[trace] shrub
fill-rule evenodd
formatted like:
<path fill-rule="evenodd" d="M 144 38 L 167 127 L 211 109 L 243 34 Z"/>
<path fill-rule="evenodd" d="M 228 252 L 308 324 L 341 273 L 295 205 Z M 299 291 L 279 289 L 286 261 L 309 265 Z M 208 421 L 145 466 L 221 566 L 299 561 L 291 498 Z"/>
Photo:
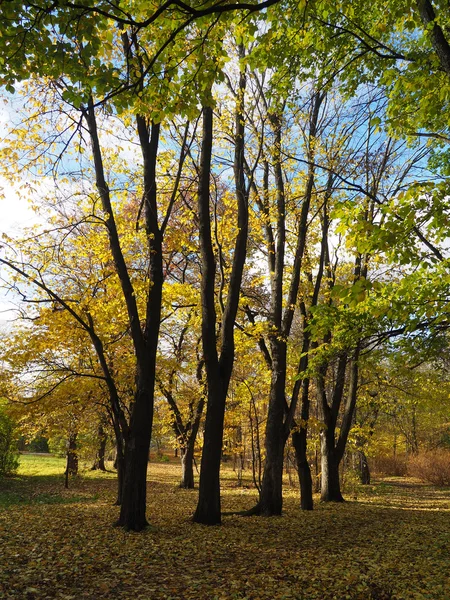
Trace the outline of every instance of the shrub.
<path fill-rule="evenodd" d="M 408 474 L 438 486 L 450 486 L 450 450 L 444 449 L 438 449 L 431 451 L 422 453 L 414 457 L 411 457 L 408 463 Z"/>
<path fill-rule="evenodd" d="M 10 417 L 0 411 L 0 477 L 11 475 L 17 470 L 19 463 L 18 457 L 19 455 L 17 448 L 17 441 L 15 433 L 15 426 Z"/>
<path fill-rule="evenodd" d="M 378 455 L 371 460 L 370 463 L 371 470 L 376 473 L 391 476 L 405 476 L 407 473 L 407 466 L 406 457 L 402 456 L 398 456 Z"/>
<path fill-rule="evenodd" d="M 27 444 L 26 449 L 27 452 L 38 453 L 49 453 L 48 439 L 41 435 L 39 435 Z"/>

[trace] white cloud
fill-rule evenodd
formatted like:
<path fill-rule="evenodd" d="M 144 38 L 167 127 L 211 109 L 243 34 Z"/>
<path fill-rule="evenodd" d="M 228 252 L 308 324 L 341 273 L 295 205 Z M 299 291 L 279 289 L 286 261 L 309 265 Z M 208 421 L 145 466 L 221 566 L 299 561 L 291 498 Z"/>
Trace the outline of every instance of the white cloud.
<path fill-rule="evenodd" d="M 32 209 L 30 205 L 30 194 L 20 188 L 19 184 L 12 184 L 3 177 L 0 176 L 0 192 L 3 196 L 0 200 L 0 234 L 6 233 L 8 235 L 18 234 L 23 228 L 28 227 L 34 224 L 38 221 L 38 217 Z"/>
<path fill-rule="evenodd" d="M 2 252 L 1 247 L 3 234 L 12 237 L 18 237 L 24 229 L 43 222 L 43 220 L 31 207 L 30 201 L 33 193 L 29 188 L 24 187 L 22 190 L 22 184 L 12 184 L 5 178 L 0 176 L 0 192 L 2 196 L 0 200 L 0 253 Z M 5 289 L 0 289 L 0 329 L 4 329 L 7 323 L 13 320 L 17 313 L 17 300 L 10 291 L 8 294 Z M 0 274 L 4 275 L 4 269 L 0 269 Z"/>

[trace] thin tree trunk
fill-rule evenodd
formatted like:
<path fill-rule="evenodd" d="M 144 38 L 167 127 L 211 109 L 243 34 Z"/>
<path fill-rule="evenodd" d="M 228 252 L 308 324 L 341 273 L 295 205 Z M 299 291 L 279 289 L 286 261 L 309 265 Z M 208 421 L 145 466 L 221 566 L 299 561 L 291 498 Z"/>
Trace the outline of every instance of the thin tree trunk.
<path fill-rule="evenodd" d="M 196 373 L 197 379 L 202 388 L 202 393 L 195 408 L 193 400 L 189 405 L 189 416 L 186 423 L 183 422 L 183 418 L 172 391 L 172 380 L 168 389 L 160 381 L 158 382 L 161 391 L 168 403 L 172 414 L 172 426 L 180 448 L 181 470 L 180 488 L 194 489 L 194 479 L 193 468 L 195 444 L 205 403 L 206 387 L 203 382 L 202 371 L 204 360 L 200 358 L 197 365 Z M 173 371 L 168 379 L 173 379 L 175 372 Z M 179 455 L 177 446 L 175 456 Z"/>
<path fill-rule="evenodd" d="M 162 238 L 157 219 L 156 172 L 156 163 L 160 129 L 159 124 L 151 124 L 151 136 L 146 119 L 138 115 L 136 119 L 144 161 L 144 208 L 146 233 L 149 246 L 149 261 L 150 287 L 147 300 L 144 331 L 136 332 L 135 346 L 136 358 L 136 389 L 130 422 L 128 438 L 125 447 L 125 473 L 121 509 L 118 524 L 129 530 L 140 531 L 147 525 L 146 514 L 146 502 L 147 470 L 154 412 L 154 393 L 156 373 L 156 359 L 160 325 L 163 278 L 162 253 Z M 139 318 L 137 313 L 134 318 Z"/>
<path fill-rule="evenodd" d="M 359 459 L 359 466 L 360 480 L 363 485 L 369 485 L 371 481 L 371 477 L 370 470 L 367 459 L 365 453 L 361 450 L 358 451 Z"/>
<path fill-rule="evenodd" d="M 65 487 L 68 488 L 69 486 L 69 476 L 76 476 L 78 473 L 78 465 L 77 442 L 77 433 L 71 433 L 68 438 L 66 458 L 65 483 Z"/>
<path fill-rule="evenodd" d="M 450 45 L 444 33 L 446 30 L 439 25 L 439 20 L 436 20 L 436 14 L 433 6 L 430 0 L 417 0 L 417 6 L 422 20 L 429 33 L 433 47 L 440 62 L 442 69 L 446 72 L 447 76 L 450 76 Z"/>
<path fill-rule="evenodd" d="M 284 341 L 272 340 L 272 374 L 270 398 L 265 437 L 265 449 L 266 453 L 264 465 L 262 483 L 259 504 L 259 514 L 264 516 L 281 515 L 282 511 L 282 482 L 284 455 L 284 451 L 286 440 L 284 425 L 285 401 L 286 355 L 286 345 Z"/>
<path fill-rule="evenodd" d="M 186 489 L 194 489 L 194 472 L 193 468 L 194 456 L 194 446 L 193 444 L 181 449 L 181 476 L 180 487 Z"/>
<path fill-rule="evenodd" d="M 69 437 L 68 443 L 67 458 L 67 471 L 69 475 L 74 476 L 78 475 L 78 469 L 79 463 L 78 465 L 77 442 L 77 433 L 72 433 Z"/>
<path fill-rule="evenodd" d="M 313 510 L 313 492 L 311 471 L 307 457 L 306 446 L 306 429 L 298 431 L 295 431 L 292 435 L 292 440 L 295 451 L 299 478 L 300 489 L 301 509 L 304 510 Z"/>
<path fill-rule="evenodd" d="M 285 258 L 286 224 L 286 208 L 285 193 L 281 161 L 281 139 L 282 123 L 280 115 L 271 115 L 271 122 L 274 133 L 274 161 L 275 181 L 277 192 L 277 215 L 276 236 L 270 231 L 266 233 L 267 242 L 272 246 L 268 247 L 269 265 L 271 276 L 271 307 L 270 326 L 272 333 L 270 339 L 272 377 L 265 440 L 266 455 L 259 503 L 255 510 L 262 515 L 279 515 L 282 511 L 282 473 L 285 445 L 293 424 L 298 397 L 298 391 L 293 393 L 288 409 L 285 394 L 287 361 L 287 340 L 290 334 L 299 289 L 302 264 L 305 250 L 309 211 L 315 180 L 314 166 L 310 166 L 298 227 L 297 241 L 286 309 L 283 311 L 284 298 L 283 293 Z M 317 133 L 317 126 L 320 108 L 324 95 L 316 94 L 312 106 L 309 137 L 310 144 L 309 157 L 313 162 L 314 152 L 314 139 Z"/>
<path fill-rule="evenodd" d="M 118 447 L 116 460 L 117 476 L 117 494 L 116 505 L 119 506 L 122 504 L 125 474 L 125 460 L 124 453 L 122 447 Z"/>
<path fill-rule="evenodd" d="M 214 293 L 216 266 L 212 243 L 209 199 L 213 126 L 213 113 L 210 107 L 203 108 L 203 134 L 200 165 L 198 199 L 202 272 L 201 292 L 202 304 L 202 340 L 207 382 L 207 405 L 201 466 L 198 504 L 193 517 L 194 522 L 210 525 L 221 524 L 220 481 L 220 464 L 222 452 L 224 419 L 226 398 L 234 362 L 234 330 L 246 253 L 248 233 L 248 201 L 249 189 L 246 188 L 244 174 L 244 113 L 245 71 L 241 71 L 238 98 L 236 110 L 234 173 L 238 211 L 237 219 L 238 233 L 236 239 L 232 267 L 229 281 L 226 305 L 222 316 L 220 348 L 220 359 L 217 351 L 215 297 Z M 241 45 L 240 54 L 242 58 L 244 51 Z"/>
<path fill-rule="evenodd" d="M 329 431 L 324 431 L 320 433 L 321 445 L 321 500 L 327 502 L 343 502 L 344 500 L 340 490 L 339 469 L 339 461 L 336 455 L 334 445 L 334 429 L 333 432 Z"/>
<path fill-rule="evenodd" d="M 117 496 L 115 504 L 119 507 L 122 503 L 123 491 L 123 486 L 125 474 L 124 448 L 125 442 L 125 437 L 119 421 L 113 410 L 109 411 L 115 436 L 116 448 L 116 456 L 114 465 L 117 470 Z"/>
<path fill-rule="evenodd" d="M 105 462 L 105 456 L 107 441 L 107 434 L 101 422 L 98 427 L 98 447 L 96 455 L 96 458 L 92 467 L 92 470 L 97 470 L 106 471 Z"/>
<path fill-rule="evenodd" d="M 307 455 L 307 430 L 310 410 L 309 389 L 309 378 L 304 378 L 301 383 L 302 393 L 301 416 L 300 426 L 292 433 L 292 440 L 295 451 L 300 488 L 301 510 L 313 510 L 313 496 L 312 479 L 310 467 Z M 306 361 L 306 367 L 300 371 L 304 373 L 307 366 L 308 356 L 302 352 L 304 361 Z M 304 338 L 303 348 L 309 345 L 309 340 Z"/>

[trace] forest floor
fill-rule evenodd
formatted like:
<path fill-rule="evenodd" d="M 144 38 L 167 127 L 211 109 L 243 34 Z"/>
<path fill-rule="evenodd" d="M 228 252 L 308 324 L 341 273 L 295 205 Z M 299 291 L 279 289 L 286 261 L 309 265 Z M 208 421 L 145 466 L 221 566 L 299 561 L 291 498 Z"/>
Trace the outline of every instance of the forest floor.
<path fill-rule="evenodd" d="M 152 527 L 141 533 L 128 533 L 112 526 L 119 509 L 113 505 L 115 494 L 114 474 L 87 471 L 71 482 L 69 491 L 63 488 L 63 460 L 52 457 L 24 456 L 18 476 L 0 482 L 0 599 L 11 600 L 55 599 L 68 600 L 245 600 L 295 599 L 300 600 L 365 600 L 450 600 L 450 489 L 435 488 L 412 479 L 392 478 L 379 479 L 369 486 L 353 486 L 344 504 L 317 504 L 313 512 L 300 512 L 297 489 L 285 486 L 284 516 L 275 518 L 225 516 L 221 527 L 196 526 L 190 521 L 196 505 L 197 491 L 180 490 L 177 486 L 179 467 L 171 463 L 151 463 L 149 468 L 148 515 Z M 256 500 L 255 489 L 237 486 L 235 473 L 226 466 L 223 470 L 223 511 L 249 509 Z"/>

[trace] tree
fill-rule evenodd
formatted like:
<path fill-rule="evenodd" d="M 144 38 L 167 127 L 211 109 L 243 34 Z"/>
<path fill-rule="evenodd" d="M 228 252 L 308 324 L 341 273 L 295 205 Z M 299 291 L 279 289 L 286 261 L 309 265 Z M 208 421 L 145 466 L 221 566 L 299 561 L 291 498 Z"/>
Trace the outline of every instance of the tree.
<path fill-rule="evenodd" d="M 182 470 L 181 474 L 180 487 L 188 489 L 194 489 L 194 451 L 204 407 L 206 394 L 204 378 L 204 360 L 200 351 L 200 339 L 197 325 L 197 294 L 189 285 L 173 284 L 166 298 L 170 301 L 171 313 L 163 320 L 162 341 L 158 363 L 157 384 L 160 392 L 167 402 L 169 414 L 170 427 L 175 435 L 176 448 L 180 450 L 181 466 Z M 181 315 L 187 313 L 184 321 Z"/>
<path fill-rule="evenodd" d="M 18 456 L 16 432 L 16 425 L 13 421 L 7 414 L 1 406 L 0 409 L 0 478 L 11 475 L 15 473 L 19 465 Z"/>

